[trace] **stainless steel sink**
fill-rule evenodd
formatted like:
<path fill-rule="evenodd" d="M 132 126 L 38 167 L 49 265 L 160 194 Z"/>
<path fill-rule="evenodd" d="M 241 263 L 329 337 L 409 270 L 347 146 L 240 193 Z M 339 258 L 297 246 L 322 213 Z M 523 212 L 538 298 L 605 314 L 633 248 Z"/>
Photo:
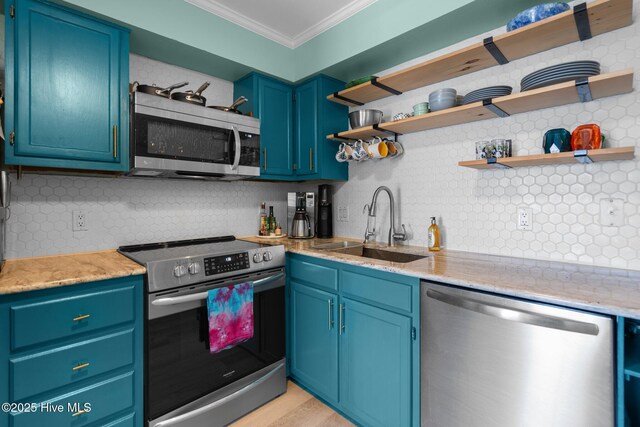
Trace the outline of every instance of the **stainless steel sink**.
<path fill-rule="evenodd" d="M 358 247 L 362 247 L 363 243 L 359 242 L 345 241 L 341 241 L 337 242 L 318 244 L 311 246 L 311 249 L 332 251 L 341 249 Z"/>
<path fill-rule="evenodd" d="M 355 247 L 345 247 L 347 248 L 333 250 L 332 252 L 358 256 L 366 258 L 375 259 L 399 263 L 407 263 L 428 257 L 425 255 L 419 255 L 385 250 L 381 249 L 364 247 L 363 245 Z"/>

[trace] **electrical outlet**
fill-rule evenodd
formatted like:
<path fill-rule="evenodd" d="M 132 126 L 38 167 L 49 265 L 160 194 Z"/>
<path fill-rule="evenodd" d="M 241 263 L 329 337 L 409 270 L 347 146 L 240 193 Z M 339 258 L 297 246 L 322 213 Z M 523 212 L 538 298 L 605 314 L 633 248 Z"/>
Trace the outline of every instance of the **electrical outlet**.
<path fill-rule="evenodd" d="M 621 226 L 624 225 L 624 204 L 622 199 L 617 199 L 607 198 L 600 201 L 600 224 L 604 226 L 611 227 Z"/>
<path fill-rule="evenodd" d="M 82 211 L 72 211 L 72 231 L 88 231 L 87 216 L 86 212 Z"/>
<path fill-rule="evenodd" d="M 532 208 L 518 208 L 517 228 L 520 230 L 532 230 L 532 224 L 533 220 L 532 215 Z"/>
<path fill-rule="evenodd" d="M 336 217 L 337 222 L 348 222 L 349 220 L 349 211 L 348 207 L 340 206 L 338 206 L 337 211 L 337 219 Z"/>

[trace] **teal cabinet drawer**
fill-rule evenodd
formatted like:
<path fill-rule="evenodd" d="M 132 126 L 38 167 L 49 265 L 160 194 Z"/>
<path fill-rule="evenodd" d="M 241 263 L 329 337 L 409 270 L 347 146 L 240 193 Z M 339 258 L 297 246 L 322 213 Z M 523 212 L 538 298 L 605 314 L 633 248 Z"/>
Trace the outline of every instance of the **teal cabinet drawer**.
<path fill-rule="evenodd" d="M 12 401 L 18 401 L 34 395 L 91 378 L 96 376 L 133 363 L 134 351 L 134 329 L 124 331 L 43 352 L 10 360 L 10 366 L 12 377 Z"/>
<path fill-rule="evenodd" d="M 344 295 L 375 303 L 382 306 L 388 307 L 407 312 L 412 312 L 412 286 L 404 283 L 394 281 L 343 270 L 341 278 L 342 288 Z"/>
<path fill-rule="evenodd" d="M 12 349 L 16 350 L 24 347 L 49 341 L 73 336 L 126 322 L 133 322 L 136 311 L 134 305 L 134 285 L 111 290 L 83 294 L 77 292 L 69 297 L 21 305 L 15 305 L 10 308 L 11 334 Z"/>
<path fill-rule="evenodd" d="M 323 266 L 296 259 L 292 259 L 290 263 L 290 274 L 293 279 L 297 279 L 320 288 L 333 291 L 337 291 L 338 287 L 338 270 L 333 268 Z"/>
<path fill-rule="evenodd" d="M 107 424 L 103 427 L 135 427 L 135 414 L 132 413 L 124 417 Z"/>
<path fill-rule="evenodd" d="M 11 413 L 12 427 L 33 427 L 37 426 L 74 427 L 84 426 L 98 421 L 133 406 L 134 372 L 129 372 L 118 376 L 48 401 L 49 407 L 53 407 L 57 405 L 62 405 L 62 412 L 48 412 L 44 410 L 31 413 Z M 90 410 L 78 415 L 84 403 L 90 403 Z M 79 404 L 79 408 L 72 407 L 75 403 Z"/>

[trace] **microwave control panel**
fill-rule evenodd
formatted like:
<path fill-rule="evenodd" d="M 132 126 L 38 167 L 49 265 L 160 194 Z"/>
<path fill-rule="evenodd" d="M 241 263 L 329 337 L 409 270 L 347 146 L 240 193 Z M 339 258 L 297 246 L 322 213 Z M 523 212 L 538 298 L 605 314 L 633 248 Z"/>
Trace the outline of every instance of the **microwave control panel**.
<path fill-rule="evenodd" d="M 204 258 L 205 275 L 207 276 L 241 270 L 250 268 L 250 261 L 248 252 L 234 254 L 215 257 Z"/>

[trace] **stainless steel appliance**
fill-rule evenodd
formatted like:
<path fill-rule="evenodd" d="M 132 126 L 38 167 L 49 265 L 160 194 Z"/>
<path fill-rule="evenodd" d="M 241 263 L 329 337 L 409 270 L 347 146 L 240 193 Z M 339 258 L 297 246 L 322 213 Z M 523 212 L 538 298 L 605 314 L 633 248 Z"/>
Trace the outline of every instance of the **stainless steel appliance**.
<path fill-rule="evenodd" d="M 119 252 L 147 267 L 146 279 L 147 317 L 145 328 L 145 419 L 147 427 L 207 427 L 224 426 L 286 391 L 285 362 L 285 255 L 283 246 L 267 246 L 237 240 L 232 236 L 120 247 Z M 253 282 L 254 296 L 254 335 L 252 339 L 216 354 L 210 354 L 208 342 L 207 292 L 211 289 L 249 281 Z"/>
<path fill-rule="evenodd" d="M 432 427 L 541 427 L 564 427 L 568 426 L 605 427 L 614 425 L 614 345 L 613 322 L 611 317 L 510 298 L 423 282 L 421 290 L 421 425 Z"/>
<path fill-rule="evenodd" d="M 327 184 L 321 184 L 318 189 L 319 197 L 317 221 L 317 238 L 329 238 L 333 237 L 333 228 L 332 193 L 332 186 Z"/>
<path fill-rule="evenodd" d="M 191 104 L 141 92 L 134 92 L 131 97 L 130 158 L 130 176 L 230 180 L 247 179 L 260 175 L 260 121 L 254 118 Z"/>
<path fill-rule="evenodd" d="M 290 192 L 288 195 L 287 220 L 289 229 L 288 232 L 290 238 L 297 239 L 306 239 L 313 238 L 315 234 L 315 193 L 311 192 Z"/>
<path fill-rule="evenodd" d="M 0 272 L 4 266 L 6 255 L 6 224 L 10 217 L 11 182 L 9 173 L 6 171 L 0 171 Z"/>

